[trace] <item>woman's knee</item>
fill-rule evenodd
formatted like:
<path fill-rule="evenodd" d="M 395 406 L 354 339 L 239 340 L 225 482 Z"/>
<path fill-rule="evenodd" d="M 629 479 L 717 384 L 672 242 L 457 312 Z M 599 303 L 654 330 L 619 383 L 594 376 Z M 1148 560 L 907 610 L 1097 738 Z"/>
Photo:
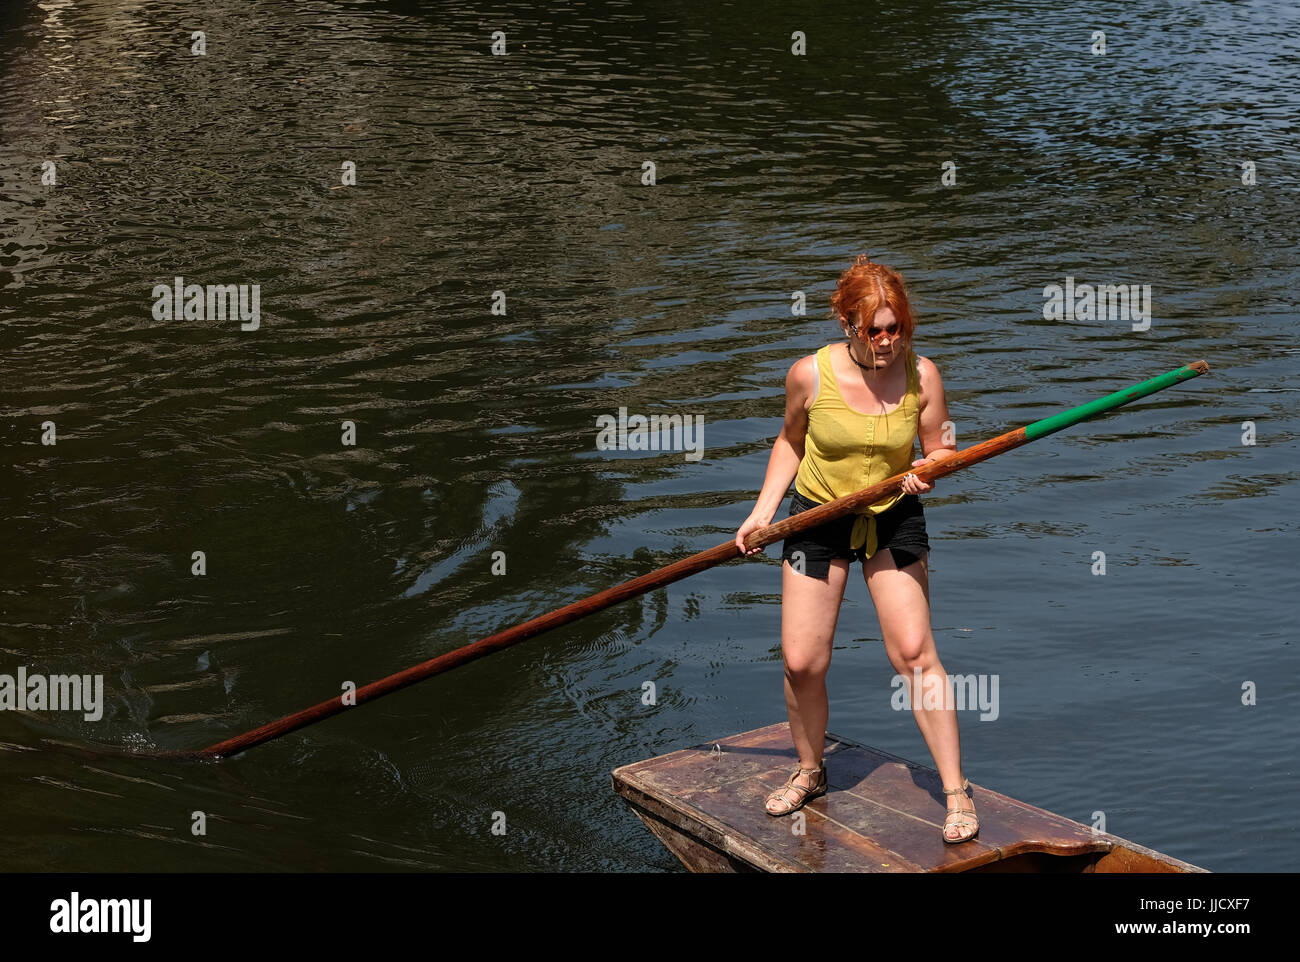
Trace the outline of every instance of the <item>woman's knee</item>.
<path fill-rule="evenodd" d="M 823 682 L 828 672 L 830 660 L 829 653 L 825 653 L 798 650 L 782 652 L 786 677 L 795 685 Z"/>
<path fill-rule="evenodd" d="M 937 653 L 931 635 L 916 635 L 894 640 L 888 645 L 891 663 L 897 672 L 909 675 L 916 670 L 928 671 L 939 664 Z"/>

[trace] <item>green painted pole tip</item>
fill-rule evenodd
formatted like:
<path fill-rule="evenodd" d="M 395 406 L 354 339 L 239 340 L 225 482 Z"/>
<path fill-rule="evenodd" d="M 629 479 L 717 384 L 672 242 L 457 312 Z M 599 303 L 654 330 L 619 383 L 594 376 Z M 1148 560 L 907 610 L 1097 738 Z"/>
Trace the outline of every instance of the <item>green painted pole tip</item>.
<path fill-rule="evenodd" d="M 1032 441 L 1086 420 L 1097 417 L 1104 413 L 1178 383 L 1210 372 L 1209 366 L 1205 360 L 1197 360 L 1133 386 L 1113 393 L 1104 397 L 1032 423 L 1025 427 L 1026 440 Z"/>

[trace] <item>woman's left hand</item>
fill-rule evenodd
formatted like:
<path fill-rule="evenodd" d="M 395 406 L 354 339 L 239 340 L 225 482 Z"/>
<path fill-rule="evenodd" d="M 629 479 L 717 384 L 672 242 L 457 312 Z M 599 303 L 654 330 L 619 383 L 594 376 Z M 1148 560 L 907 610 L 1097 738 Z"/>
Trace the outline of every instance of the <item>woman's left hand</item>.
<path fill-rule="evenodd" d="M 934 485 L 923 481 L 911 472 L 905 475 L 902 487 L 904 492 L 910 494 L 924 494 L 933 490 Z M 932 462 L 928 457 L 912 461 L 913 468 Z"/>

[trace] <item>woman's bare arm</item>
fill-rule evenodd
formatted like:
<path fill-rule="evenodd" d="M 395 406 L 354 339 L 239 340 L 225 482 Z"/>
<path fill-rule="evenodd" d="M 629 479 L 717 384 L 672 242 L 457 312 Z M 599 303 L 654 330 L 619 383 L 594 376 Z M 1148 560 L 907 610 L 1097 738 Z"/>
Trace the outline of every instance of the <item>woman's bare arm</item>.
<path fill-rule="evenodd" d="M 796 475 L 803 456 L 808 423 L 808 410 L 813 398 L 816 378 L 815 355 L 809 355 L 795 362 L 787 373 L 785 416 L 782 428 L 774 442 L 762 488 L 750 516 L 737 532 L 736 543 L 742 553 L 754 554 L 763 549 L 745 552 L 744 539 L 752 531 L 770 524 Z"/>
<path fill-rule="evenodd" d="M 928 462 L 940 460 L 956 453 L 956 448 L 947 446 L 945 437 L 951 425 L 942 380 L 936 366 L 928 358 L 918 357 L 917 365 L 920 385 L 918 438 L 923 457 L 913 462 L 913 468 Z M 935 487 L 909 475 L 902 486 L 905 492 L 917 494 L 927 493 Z"/>

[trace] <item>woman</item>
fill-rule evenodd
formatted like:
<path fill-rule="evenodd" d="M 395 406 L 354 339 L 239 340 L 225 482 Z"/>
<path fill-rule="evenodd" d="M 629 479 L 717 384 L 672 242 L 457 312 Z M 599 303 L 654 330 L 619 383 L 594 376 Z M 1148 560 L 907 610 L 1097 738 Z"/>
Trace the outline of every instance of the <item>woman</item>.
<path fill-rule="evenodd" d="M 860 559 L 891 664 L 908 686 L 913 714 L 942 778 L 948 809 L 942 838 L 953 844 L 976 836 L 978 821 L 962 775 L 956 713 L 951 696 L 937 709 L 921 692 L 949 689 L 930 628 L 926 533 L 920 495 L 934 488 L 908 472 L 902 489 L 863 510 L 793 535 L 782 546 L 782 648 L 789 723 L 801 767 L 765 803 L 769 815 L 787 815 L 828 790 L 823 751 L 828 714 L 825 679 L 831 657 L 832 641 L 851 561 Z M 915 321 L 900 274 L 860 255 L 842 276 L 830 301 L 847 339 L 794 362 L 787 377 L 785 423 L 773 446 L 764 482 L 753 512 L 737 532 L 736 543 L 744 555 L 747 534 L 770 523 L 793 479 L 792 515 L 955 452 L 941 443 L 948 415 L 940 374 L 932 362 L 911 352 Z M 919 437 L 923 458 L 912 461 L 913 445 Z M 923 689 L 913 690 L 914 669 L 920 669 Z"/>

